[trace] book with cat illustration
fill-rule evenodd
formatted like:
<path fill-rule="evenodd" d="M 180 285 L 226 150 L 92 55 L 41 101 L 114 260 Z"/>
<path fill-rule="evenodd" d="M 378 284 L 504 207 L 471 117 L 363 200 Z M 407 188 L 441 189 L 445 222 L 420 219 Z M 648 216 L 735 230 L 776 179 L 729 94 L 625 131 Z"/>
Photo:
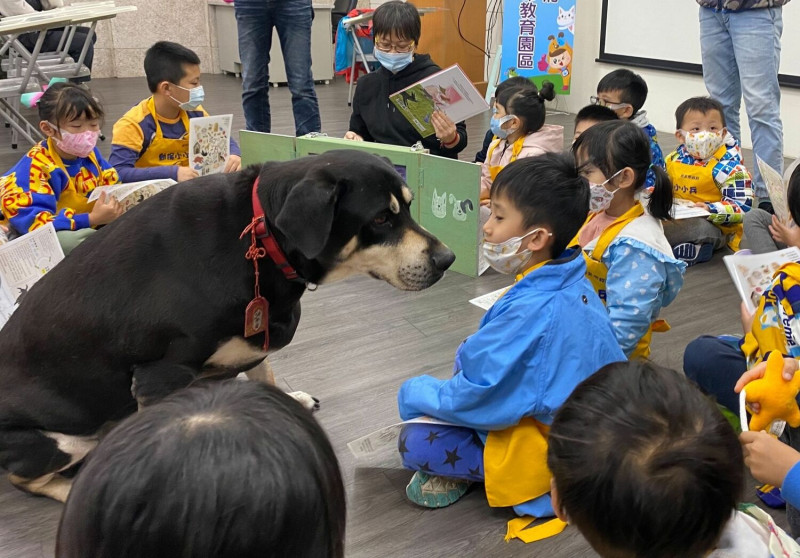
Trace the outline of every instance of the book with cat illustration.
<path fill-rule="evenodd" d="M 435 111 L 440 111 L 447 115 L 453 122 L 459 122 L 488 110 L 489 106 L 459 66 L 455 64 L 391 95 L 390 100 L 423 138 L 436 133 L 430 119 Z"/>

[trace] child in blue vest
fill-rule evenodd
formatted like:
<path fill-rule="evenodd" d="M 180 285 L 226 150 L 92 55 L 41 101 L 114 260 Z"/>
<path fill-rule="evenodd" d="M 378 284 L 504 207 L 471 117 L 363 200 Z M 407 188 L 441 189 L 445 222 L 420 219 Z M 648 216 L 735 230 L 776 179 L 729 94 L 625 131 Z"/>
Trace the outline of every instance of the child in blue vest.
<path fill-rule="evenodd" d="M 477 331 L 457 349 L 452 378 L 440 379 L 427 375 L 410 379 L 401 386 L 398 396 L 399 414 L 405 420 L 427 416 L 449 425 L 408 424 L 398 440 L 404 467 L 416 471 L 406 489 L 407 498 L 424 507 L 440 507 L 452 504 L 464 494 L 471 481 L 484 482 L 490 507 L 512 507 L 519 516 L 547 517 L 553 515 L 549 493 L 549 475 L 545 462 L 547 435 L 554 413 L 576 385 L 600 367 L 625 358 L 616 341 L 608 316 L 585 276 L 586 267 L 579 249 L 567 247 L 588 212 L 588 187 L 568 155 L 546 154 L 512 162 L 498 174 L 491 192 L 491 217 L 484 227 L 483 253 L 495 270 L 515 277 L 515 284 L 487 311 Z M 516 523 L 513 532 L 521 530 Z"/>

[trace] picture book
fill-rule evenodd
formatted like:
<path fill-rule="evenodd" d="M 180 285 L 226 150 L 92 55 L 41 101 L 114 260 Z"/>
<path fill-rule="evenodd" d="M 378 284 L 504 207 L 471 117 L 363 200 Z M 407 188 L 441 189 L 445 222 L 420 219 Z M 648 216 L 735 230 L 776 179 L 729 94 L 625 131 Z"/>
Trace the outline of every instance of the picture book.
<path fill-rule="evenodd" d="M 751 314 L 755 312 L 759 299 L 770 286 L 775 273 L 783 264 L 791 262 L 800 262 L 800 250 L 796 247 L 790 247 L 785 249 L 758 255 L 727 255 L 723 259 L 740 296 Z"/>
<path fill-rule="evenodd" d="M 695 206 L 695 204 L 686 200 L 676 200 L 673 202 L 672 213 L 672 218 L 676 220 L 689 219 L 687 218 L 702 217 L 706 218 L 711 214 L 708 210 L 701 207 Z"/>
<path fill-rule="evenodd" d="M 757 164 L 759 168 L 761 175 L 764 180 L 769 196 L 769 200 L 772 204 L 775 214 L 782 223 L 787 224 L 791 221 L 791 216 L 789 211 L 787 197 L 788 185 L 788 181 L 776 170 L 763 161 L 760 157 L 756 156 Z"/>
<path fill-rule="evenodd" d="M 201 176 L 222 172 L 230 155 L 230 139 L 233 114 L 193 118 L 189 120 L 189 166 Z"/>
<path fill-rule="evenodd" d="M 129 183 L 125 183 L 109 186 L 101 186 L 94 189 L 89 196 L 89 202 L 93 202 L 99 198 L 103 191 L 112 196 L 122 205 L 123 213 L 144 200 L 151 197 L 176 183 L 176 181 L 169 179 L 153 180 Z"/>
<path fill-rule="evenodd" d="M 4 325 L 32 286 L 38 280 L 65 257 L 58 241 L 54 227 L 51 222 L 44 226 L 27 233 L 13 240 L 0 244 L 0 329 Z"/>
<path fill-rule="evenodd" d="M 454 122 L 459 122 L 488 110 L 489 106 L 459 66 L 455 64 L 412 85 L 391 95 L 390 100 L 419 133 L 424 138 L 436 133 L 430 119 L 435 111 L 442 111 Z"/>

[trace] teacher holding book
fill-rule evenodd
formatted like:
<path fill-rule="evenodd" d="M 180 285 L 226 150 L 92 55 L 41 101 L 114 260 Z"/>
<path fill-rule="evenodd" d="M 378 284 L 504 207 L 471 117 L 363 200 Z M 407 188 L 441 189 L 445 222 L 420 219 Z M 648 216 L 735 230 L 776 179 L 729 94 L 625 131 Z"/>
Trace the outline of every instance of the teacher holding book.
<path fill-rule="evenodd" d="M 375 10 L 373 19 L 374 55 L 381 65 L 378 70 L 360 78 L 352 104 L 353 110 L 345 139 L 371 141 L 390 145 L 411 146 L 419 141 L 431 154 L 457 159 L 459 154 L 466 146 L 468 141 L 465 121 L 455 123 L 442 112 L 436 111 L 429 117 L 436 134 L 423 138 L 390 99 L 391 95 L 442 70 L 428 55 L 414 52 L 421 33 L 421 21 L 416 8 L 411 4 L 396 0 L 392 0 L 381 5 Z"/>

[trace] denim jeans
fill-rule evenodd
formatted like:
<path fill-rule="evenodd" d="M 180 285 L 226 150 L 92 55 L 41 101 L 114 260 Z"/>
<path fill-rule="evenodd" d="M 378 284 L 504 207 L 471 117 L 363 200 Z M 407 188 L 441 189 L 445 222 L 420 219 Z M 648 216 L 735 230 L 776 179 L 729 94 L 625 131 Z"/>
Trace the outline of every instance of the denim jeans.
<path fill-rule="evenodd" d="M 749 9 L 739 12 L 718 12 L 708 8 L 700 8 L 700 36 L 704 81 L 709 94 L 723 105 L 727 129 L 735 138 L 740 139 L 740 104 L 743 95 L 750 126 L 754 153 L 775 169 L 782 173 L 783 161 L 783 136 L 780 115 L 780 99 L 781 95 L 778 79 L 781 45 L 780 40 L 783 26 L 782 8 Z M 769 197 L 758 167 L 754 164 L 750 170 L 753 176 L 755 195 L 763 200 Z"/>
<path fill-rule="evenodd" d="M 239 37 L 239 52 L 242 65 L 243 85 L 242 98 L 247 130 L 271 132 L 271 117 L 269 103 L 269 80 L 268 69 L 273 28 L 277 30 L 282 50 L 288 83 L 292 96 L 292 105 L 297 136 L 321 130 L 320 115 L 311 68 L 311 30 L 313 11 L 311 0 L 236 0 L 234 5 Z"/>

